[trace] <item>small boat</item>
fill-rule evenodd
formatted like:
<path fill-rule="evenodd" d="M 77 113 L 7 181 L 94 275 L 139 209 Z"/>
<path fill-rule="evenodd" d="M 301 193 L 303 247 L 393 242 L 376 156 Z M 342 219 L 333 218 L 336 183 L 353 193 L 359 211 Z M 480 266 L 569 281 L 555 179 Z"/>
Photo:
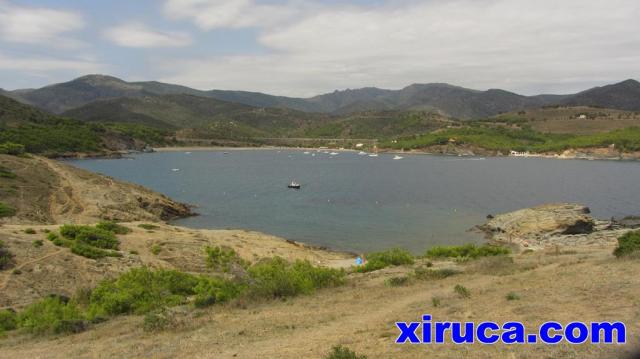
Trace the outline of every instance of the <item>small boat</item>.
<path fill-rule="evenodd" d="M 374 153 L 372 154 L 367 155 L 370 157 L 378 157 L 378 154 Z"/>
<path fill-rule="evenodd" d="M 306 151 L 302 153 L 306 154 L 310 154 L 310 152 L 308 151 Z"/>
<path fill-rule="evenodd" d="M 338 155 L 338 153 L 336 152 L 330 152 L 332 153 L 328 153 L 332 156 Z"/>
<path fill-rule="evenodd" d="M 294 181 L 292 181 L 287 187 L 291 189 L 300 189 L 301 187 L 302 186 L 298 183 Z"/>
<path fill-rule="evenodd" d="M 177 168 L 173 168 L 174 169 L 170 169 L 172 170 L 170 171 L 177 172 L 181 170 Z"/>
<path fill-rule="evenodd" d="M 357 154 L 362 156 L 364 155 L 367 155 L 367 153 L 363 151 L 361 151 Z"/>
<path fill-rule="evenodd" d="M 393 159 L 394 160 L 400 160 L 404 158 L 398 155 L 395 155 Z"/>

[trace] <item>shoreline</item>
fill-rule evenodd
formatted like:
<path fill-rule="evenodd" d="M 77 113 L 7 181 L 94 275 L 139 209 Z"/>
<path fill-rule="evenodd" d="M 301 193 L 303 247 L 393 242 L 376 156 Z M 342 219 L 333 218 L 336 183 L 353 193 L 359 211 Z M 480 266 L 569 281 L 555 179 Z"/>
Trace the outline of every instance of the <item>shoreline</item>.
<path fill-rule="evenodd" d="M 576 150 L 568 150 L 561 154 L 539 154 L 533 153 L 525 155 L 480 154 L 445 153 L 422 150 L 413 150 L 405 151 L 389 149 L 379 149 L 378 154 L 428 155 L 432 156 L 445 157 L 472 158 L 539 158 L 544 159 L 602 161 L 626 161 L 633 162 L 640 161 L 640 152 L 632 152 L 622 153 L 617 156 L 603 156 L 579 154 L 568 154 L 565 152 Z M 182 147 L 153 147 L 154 152 L 180 152 L 233 151 L 281 150 L 304 151 L 313 151 L 318 152 L 323 151 L 348 152 L 358 152 L 361 150 L 342 148 L 344 149 L 328 148 L 305 147 L 269 146 L 243 147 L 212 146 L 186 146 Z M 143 152 L 129 152 L 122 155 L 140 153 Z M 86 157 L 84 158 L 91 159 L 97 157 Z M 120 157 L 110 157 L 116 159 Z"/>

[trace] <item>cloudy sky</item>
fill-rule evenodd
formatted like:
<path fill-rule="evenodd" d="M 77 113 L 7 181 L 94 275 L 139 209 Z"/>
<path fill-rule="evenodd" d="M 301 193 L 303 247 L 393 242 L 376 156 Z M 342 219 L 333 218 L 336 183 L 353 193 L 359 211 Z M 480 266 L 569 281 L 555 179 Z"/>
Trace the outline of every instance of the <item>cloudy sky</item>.
<path fill-rule="evenodd" d="M 501 88 L 525 94 L 548 93 L 566 93 L 630 78 L 640 79 L 640 1 L 634 0 L 214 0 L 113 0 L 106 1 L 38 0 L 14 1 L 0 0 L 0 89 L 38 87 L 92 73 L 110 74 L 128 80 L 159 80 L 204 89 L 227 89 L 259 91 L 282 95 L 308 96 L 340 89 L 372 86 L 395 89 L 414 83 L 445 82 L 477 89 Z"/>

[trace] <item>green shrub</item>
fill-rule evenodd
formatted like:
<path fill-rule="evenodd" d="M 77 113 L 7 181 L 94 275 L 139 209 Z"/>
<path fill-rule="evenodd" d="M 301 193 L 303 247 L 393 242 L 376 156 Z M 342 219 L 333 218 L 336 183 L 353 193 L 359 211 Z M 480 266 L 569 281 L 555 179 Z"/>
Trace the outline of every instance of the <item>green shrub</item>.
<path fill-rule="evenodd" d="M 29 234 L 36 234 L 36 231 L 32 228 L 28 228 L 24 230 L 24 233 Z"/>
<path fill-rule="evenodd" d="M 520 298 L 520 297 L 517 293 L 513 292 L 511 292 L 506 295 L 506 300 L 511 301 L 515 300 L 519 300 Z"/>
<path fill-rule="evenodd" d="M 1 239 L 0 241 L 0 270 L 6 269 L 10 267 L 10 266 L 13 262 L 13 255 L 6 247 L 3 241 Z"/>
<path fill-rule="evenodd" d="M 161 270 L 153 271 L 144 267 L 126 272 L 116 279 L 103 281 L 92 291 L 88 312 L 89 318 L 106 317 L 123 314 L 143 314 L 169 306 L 173 306 L 186 303 L 188 297 L 196 294 L 195 288 L 199 283 L 199 278 L 193 275 L 172 270 Z"/>
<path fill-rule="evenodd" d="M 224 247 L 211 247 L 207 246 L 205 249 L 207 266 L 216 271 L 220 271 L 226 273 L 231 270 L 233 266 L 238 266 L 246 269 L 249 265 L 249 263 L 243 259 L 239 257 L 237 253 L 232 248 Z"/>
<path fill-rule="evenodd" d="M 21 155 L 25 153 L 25 147 L 24 145 L 11 142 L 5 142 L 1 144 L 0 145 L 0 154 L 16 155 Z"/>
<path fill-rule="evenodd" d="M 386 280 L 385 282 L 387 286 L 394 287 L 405 286 L 409 284 L 410 280 L 411 279 L 407 276 L 400 276 L 396 277 L 392 277 Z"/>
<path fill-rule="evenodd" d="M 102 221 L 95 225 L 96 228 L 111 232 L 115 234 L 125 235 L 131 232 L 129 228 L 112 221 Z"/>
<path fill-rule="evenodd" d="M 47 234 L 47 239 L 52 242 L 56 240 L 57 239 L 59 239 L 59 236 L 55 233 L 51 232 Z"/>
<path fill-rule="evenodd" d="M 355 352 L 344 346 L 339 345 L 333 347 L 331 351 L 326 357 L 328 359 L 365 359 L 368 358 L 364 355 L 359 355 Z"/>
<path fill-rule="evenodd" d="M 640 251 L 640 231 L 632 231 L 634 232 L 629 232 L 618 238 L 618 246 L 613 253 L 616 257 L 620 257 L 629 256 Z"/>
<path fill-rule="evenodd" d="M 84 227 L 79 231 L 75 237 L 75 241 L 91 246 L 103 249 L 118 249 L 119 245 L 119 242 L 114 233 L 112 232 L 97 228 L 88 227 Z"/>
<path fill-rule="evenodd" d="M 194 289 L 196 296 L 194 301 L 194 305 L 199 308 L 206 307 L 215 304 L 224 303 L 237 297 L 246 289 L 246 285 L 219 278 L 204 277 L 200 277 L 198 283 Z"/>
<path fill-rule="evenodd" d="M 0 218 L 16 216 L 14 215 L 17 213 L 15 208 L 9 205 L 2 202 L 0 202 Z"/>
<path fill-rule="evenodd" d="M 394 266 L 412 264 L 414 263 L 414 259 L 413 255 L 404 249 L 396 248 L 385 251 L 372 253 L 367 256 L 367 261 L 365 265 L 356 268 L 356 272 L 369 272 L 385 268 L 389 266 Z"/>
<path fill-rule="evenodd" d="M 33 247 L 38 248 L 43 246 L 44 244 L 43 240 L 34 240 L 32 243 Z"/>
<path fill-rule="evenodd" d="M 80 242 L 76 242 L 71 244 L 70 249 L 72 253 L 78 255 L 91 259 L 98 259 L 106 257 L 123 257 L 119 252 L 93 247 L 89 245 Z"/>
<path fill-rule="evenodd" d="M 441 304 L 441 299 L 438 297 L 432 297 L 432 303 L 433 307 L 439 307 Z"/>
<path fill-rule="evenodd" d="M 485 245 L 478 247 L 473 244 L 465 244 L 467 245 L 455 246 L 437 246 L 427 250 L 425 257 L 432 258 L 469 258 L 473 259 L 481 257 L 503 255 L 509 254 L 510 250 L 504 247 Z"/>
<path fill-rule="evenodd" d="M 14 179 L 18 176 L 14 173 L 9 169 L 0 166 L 0 178 L 3 178 Z"/>
<path fill-rule="evenodd" d="M 4 331 L 9 331 L 13 330 L 17 328 L 17 316 L 15 312 L 14 311 L 2 309 L 1 311 L 0 309 L 0 333 Z"/>
<path fill-rule="evenodd" d="M 18 314 L 17 319 L 18 326 L 34 334 L 48 334 L 75 333 L 84 330 L 86 326 L 83 316 L 77 305 L 70 301 L 66 302 L 58 297 L 48 297 L 38 302 L 31 304 Z"/>
<path fill-rule="evenodd" d="M 159 226 L 151 224 L 147 224 L 143 223 L 137 226 L 146 230 L 153 230 L 159 228 Z"/>
<path fill-rule="evenodd" d="M 466 299 L 470 298 L 471 296 L 471 292 L 465 287 L 459 284 L 457 284 L 454 288 L 454 292 L 458 294 L 461 298 Z"/>
<path fill-rule="evenodd" d="M 312 266 L 311 262 L 299 260 L 292 264 L 279 257 L 275 257 L 258 263 L 249 268 L 248 272 L 252 282 L 250 289 L 250 293 L 253 297 L 260 298 L 279 298 L 311 293 L 317 289 L 325 287 L 336 286 L 343 284 L 346 273 L 342 270 Z"/>
<path fill-rule="evenodd" d="M 157 255 L 162 251 L 162 247 L 160 245 L 154 244 L 151 248 L 150 250 L 153 255 Z"/>

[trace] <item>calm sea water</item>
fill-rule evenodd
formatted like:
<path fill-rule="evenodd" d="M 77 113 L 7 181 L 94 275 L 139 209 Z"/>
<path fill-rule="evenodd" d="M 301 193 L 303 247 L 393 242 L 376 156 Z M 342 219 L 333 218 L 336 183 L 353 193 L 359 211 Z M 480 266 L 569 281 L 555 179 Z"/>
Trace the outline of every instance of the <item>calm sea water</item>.
<path fill-rule="evenodd" d="M 437 244 L 455 244 L 481 240 L 481 235 L 467 231 L 475 225 L 484 223 L 487 214 L 494 214 L 551 202 L 565 201 L 587 204 L 596 216 L 606 218 L 640 213 L 640 162 L 626 162 L 508 158 L 466 158 L 419 155 L 407 155 L 401 160 L 393 160 L 393 155 L 383 155 L 373 158 L 346 151 L 334 156 L 322 153 L 308 154 L 293 150 L 235 150 L 226 154 L 222 151 L 168 152 L 136 155 L 129 159 L 107 160 L 103 159 L 71 161 L 73 165 L 146 186 L 180 201 L 196 205 L 199 216 L 175 221 L 180 225 L 196 228 L 237 228 L 257 230 L 295 240 L 344 250 L 370 251 L 399 246 L 418 252 Z M 293 179 L 302 184 L 302 190 L 289 190 L 286 186 Z"/>

